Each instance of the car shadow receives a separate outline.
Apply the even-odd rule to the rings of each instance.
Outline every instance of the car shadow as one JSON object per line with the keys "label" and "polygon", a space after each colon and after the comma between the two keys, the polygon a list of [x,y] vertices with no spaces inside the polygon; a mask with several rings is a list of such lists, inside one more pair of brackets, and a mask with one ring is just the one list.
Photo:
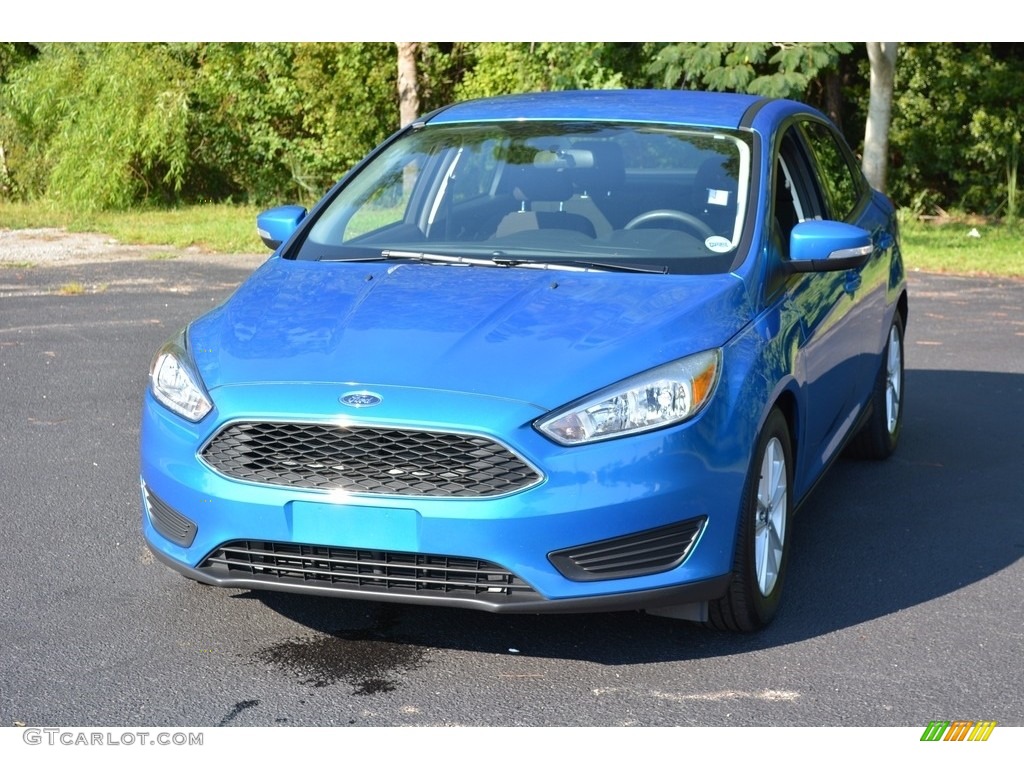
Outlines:
{"label": "car shadow", "polygon": [[[807,500],[795,521],[792,556],[783,604],[773,625],[753,635],[735,635],[637,612],[585,615],[500,615],[448,608],[384,604],[267,592],[242,592],[237,597],[259,600],[274,611],[315,631],[328,646],[333,641],[362,643],[361,650],[404,648],[410,653],[426,648],[584,660],[608,666],[726,656],[798,642],[863,623],[940,598],[1007,568],[1024,556],[1024,518],[1015,513],[1021,498],[1020,456],[1024,454],[1024,375],[962,371],[907,370],[905,420],[900,450],[886,462],[839,460]],[[331,655],[320,648],[326,665]]]}

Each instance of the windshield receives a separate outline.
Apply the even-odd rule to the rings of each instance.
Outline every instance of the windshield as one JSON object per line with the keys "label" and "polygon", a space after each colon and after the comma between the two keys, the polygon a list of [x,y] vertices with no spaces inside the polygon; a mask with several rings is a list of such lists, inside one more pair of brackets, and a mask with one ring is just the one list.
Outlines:
{"label": "windshield", "polygon": [[394,141],[348,182],[322,210],[296,254],[299,259],[332,260],[412,257],[478,264],[481,259],[504,265],[578,265],[684,273],[729,271],[744,223],[751,153],[745,134],[651,125],[536,121],[505,123],[427,125]]}

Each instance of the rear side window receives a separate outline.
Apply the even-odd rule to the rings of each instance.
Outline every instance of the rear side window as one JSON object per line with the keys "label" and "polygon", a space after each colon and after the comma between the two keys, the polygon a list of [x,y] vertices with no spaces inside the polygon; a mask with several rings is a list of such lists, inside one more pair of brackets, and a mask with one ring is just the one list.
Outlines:
{"label": "rear side window", "polygon": [[825,125],[814,122],[806,122],[804,126],[804,132],[818,165],[821,182],[828,200],[832,219],[842,221],[849,220],[859,204],[866,187],[861,171],[855,164],[849,153],[844,151],[839,138]]}

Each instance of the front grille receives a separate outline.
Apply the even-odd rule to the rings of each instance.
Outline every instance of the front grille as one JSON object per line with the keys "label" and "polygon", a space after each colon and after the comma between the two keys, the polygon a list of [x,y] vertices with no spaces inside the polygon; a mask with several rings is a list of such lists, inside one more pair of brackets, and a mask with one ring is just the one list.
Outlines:
{"label": "front grille", "polygon": [[202,449],[202,458],[214,469],[231,478],[263,484],[312,489],[342,489],[355,493],[431,497],[491,497],[520,490],[540,482],[539,473],[505,447],[485,437],[459,434],[361,426],[341,426],[317,424],[243,422],[227,425]]}
{"label": "front grille", "polygon": [[220,547],[204,560],[199,569],[218,577],[253,578],[282,585],[302,583],[346,591],[386,593],[441,593],[451,596],[479,596],[503,602],[536,595],[532,588],[510,572],[486,561],[468,558],[256,541],[234,541]]}
{"label": "front grille", "polygon": [[183,547],[190,547],[197,533],[197,524],[179,513],[146,488],[145,491],[150,520],[157,532],[169,540]]}
{"label": "front grille", "polygon": [[704,525],[706,518],[701,517],[664,527],[653,529],[623,537],[604,540],[550,553],[549,560],[566,578],[576,581],[593,581],[605,579],[632,577],[662,572],[677,567],[685,560]]}

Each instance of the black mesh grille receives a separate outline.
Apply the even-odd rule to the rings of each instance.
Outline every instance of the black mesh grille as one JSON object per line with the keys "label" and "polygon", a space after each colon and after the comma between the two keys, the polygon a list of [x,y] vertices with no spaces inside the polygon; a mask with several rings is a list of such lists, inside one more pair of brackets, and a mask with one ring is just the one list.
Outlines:
{"label": "black mesh grille", "polygon": [[202,451],[202,458],[216,470],[232,478],[266,484],[315,489],[343,489],[349,492],[406,496],[479,497],[493,496],[520,490],[540,481],[539,473],[506,448],[484,437],[454,434],[361,426],[344,427],[331,425],[247,422],[230,424],[220,431]]}
{"label": "black mesh grille", "polygon": [[284,584],[306,583],[352,591],[395,593],[414,593],[427,592],[488,597],[504,602],[520,597],[535,596],[534,590],[510,572],[485,561],[468,558],[255,541],[235,541],[222,546],[205,559],[200,568],[220,577],[245,577]]}
{"label": "black mesh grille", "polygon": [[548,559],[565,577],[575,581],[594,581],[604,579],[631,577],[662,572],[680,565],[689,553],[707,518],[703,517],[623,537],[600,541],[551,553]]}

